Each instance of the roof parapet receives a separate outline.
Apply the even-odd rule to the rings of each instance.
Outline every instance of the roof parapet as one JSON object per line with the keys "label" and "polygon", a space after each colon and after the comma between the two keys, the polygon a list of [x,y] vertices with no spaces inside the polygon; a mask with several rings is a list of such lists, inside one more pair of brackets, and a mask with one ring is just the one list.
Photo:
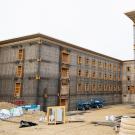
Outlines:
{"label": "roof parapet", "polygon": [[135,10],[133,11],[131,11],[124,14],[129,17],[133,22],[135,25]]}

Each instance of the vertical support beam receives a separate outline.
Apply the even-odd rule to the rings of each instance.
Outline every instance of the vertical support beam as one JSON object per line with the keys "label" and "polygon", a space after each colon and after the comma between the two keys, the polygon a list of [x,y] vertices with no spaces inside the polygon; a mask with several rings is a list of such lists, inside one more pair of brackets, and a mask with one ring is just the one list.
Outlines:
{"label": "vertical support beam", "polygon": [[58,95],[58,100],[57,104],[60,105],[60,97],[61,83],[61,71],[62,61],[61,50],[62,52],[62,47],[60,45],[59,50],[59,72],[58,85],[58,93],[57,91]]}
{"label": "vertical support beam", "polygon": [[133,44],[134,54],[134,69],[133,70],[134,78],[133,82],[134,86],[134,92],[135,90],[135,22],[133,25],[133,38],[134,46]]}
{"label": "vertical support beam", "polygon": [[[40,79],[37,79],[37,96],[36,94],[37,97],[36,104],[39,104],[39,88],[40,84],[38,83],[40,83]],[[39,41],[38,46],[37,59],[40,59],[41,57],[41,41]],[[40,74],[40,61],[38,62],[37,60],[38,64],[38,67],[37,72],[39,76]]]}

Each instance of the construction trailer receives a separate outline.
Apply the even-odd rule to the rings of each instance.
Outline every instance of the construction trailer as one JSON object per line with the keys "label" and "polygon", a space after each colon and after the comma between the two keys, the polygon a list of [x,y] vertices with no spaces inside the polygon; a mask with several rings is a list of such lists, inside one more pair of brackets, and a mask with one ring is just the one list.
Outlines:
{"label": "construction trailer", "polygon": [[80,100],[86,100],[95,97],[99,97],[105,99],[107,104],[114,104],[121,103],[122,99],[121,97],[122,89],[122,61],[102,54],[79,47],[72,44],[61,41],[41,34],[33,35],[17,38],[0,42],[0,101],[4,101],[13,102],[19,104],[29,104],[33,103],[40,104],[41,108],[45,110],[49,106],[64,105],[69,110],[76,110],[76,102]]}

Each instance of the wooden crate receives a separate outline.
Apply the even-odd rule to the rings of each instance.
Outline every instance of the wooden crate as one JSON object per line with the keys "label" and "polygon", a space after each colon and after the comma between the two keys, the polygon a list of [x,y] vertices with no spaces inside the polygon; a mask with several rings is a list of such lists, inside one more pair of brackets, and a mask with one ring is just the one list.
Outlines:
{"label": "wooden crate", "polygon": [[47,107],[47,124],[54,124],[65,123],[65,106],[54,106],[50,107]]}

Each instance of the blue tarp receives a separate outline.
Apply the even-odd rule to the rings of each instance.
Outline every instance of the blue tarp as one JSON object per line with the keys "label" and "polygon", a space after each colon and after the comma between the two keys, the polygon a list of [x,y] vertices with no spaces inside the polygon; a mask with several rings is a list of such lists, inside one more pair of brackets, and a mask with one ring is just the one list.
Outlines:
{"label": "blue tarp", "polygon": [[40,105],[32,104],[28,105],[22,106],[22,109],[25,110],[38,111],[40,111]]}

